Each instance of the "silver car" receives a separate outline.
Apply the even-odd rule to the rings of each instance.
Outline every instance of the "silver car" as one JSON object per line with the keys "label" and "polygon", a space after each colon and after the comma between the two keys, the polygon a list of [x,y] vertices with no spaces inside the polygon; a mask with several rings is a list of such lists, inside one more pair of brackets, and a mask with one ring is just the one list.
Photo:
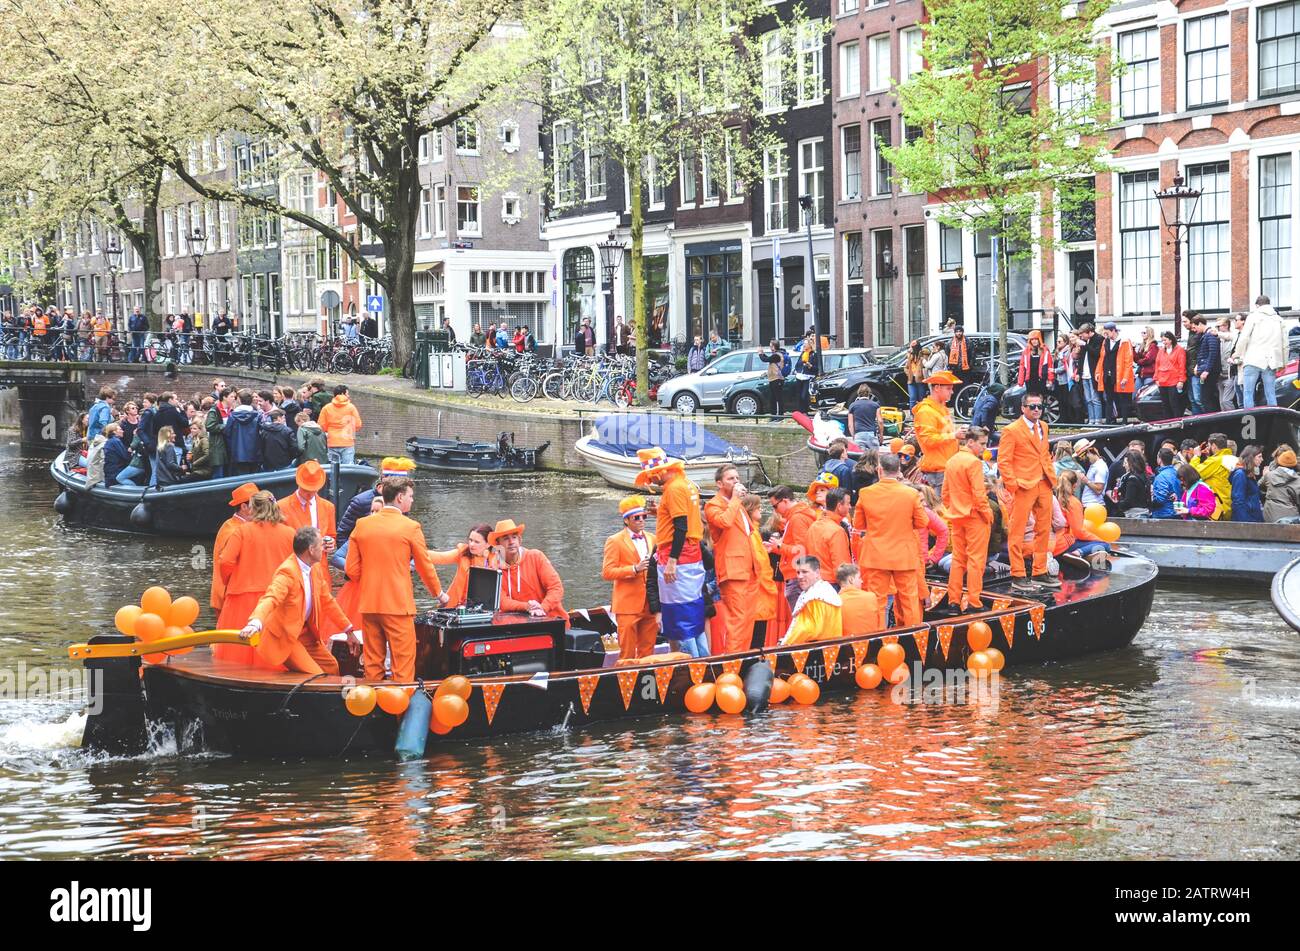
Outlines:
{"label": "silver car", "polygon": [[692,414],[701,409],[720,409],[724,407],[724,394],[735,383],[766,375],[766,365],[756,356],[762,351],[757,348],[737,350],[731,350],[717,356],[700,371],[676,377],[661,385],[658,391],[658,403],[665,408],[670,407],[684,414]]}

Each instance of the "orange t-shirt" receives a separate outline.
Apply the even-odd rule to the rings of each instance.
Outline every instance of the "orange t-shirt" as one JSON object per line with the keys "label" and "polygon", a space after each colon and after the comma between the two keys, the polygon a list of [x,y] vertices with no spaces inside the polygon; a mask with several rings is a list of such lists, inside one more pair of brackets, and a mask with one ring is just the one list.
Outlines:
{"label": "orange t-shirt", "polygon": [[875,594],[863,590],[845,587],[839,592],[842,603],[842,629],[845,636],[876,632],[884,629],[884,619],[878,599]]}
{"label": "orange t-shirt", "polygon": [[682,474],[677,474],[664,484],[662,495],[656,510],[656,536],[658,540],[658,549],[666,554],[671,551],[674,540],[675,528],[673,518],[685,516],[687,520],[686,541],[688,546],[693,542],[698,545],[704,534],[698,486]]}
{"label": "orange t-shirt", "polygon": [[800,501],[790,510],[783,535],[781,547],[780,569],[784,580],[792,580],[795,576],[793,561],[797,554],[793,549],[805,546],[809,530],[818,517],[821,510],[805,502]]}

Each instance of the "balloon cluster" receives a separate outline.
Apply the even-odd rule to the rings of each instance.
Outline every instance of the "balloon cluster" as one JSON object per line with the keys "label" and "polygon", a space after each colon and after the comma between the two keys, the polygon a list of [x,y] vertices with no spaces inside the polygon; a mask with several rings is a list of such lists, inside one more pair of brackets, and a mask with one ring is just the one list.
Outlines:
{"label": "balloon cluster", "polygon": [[1121,528],[1113,522],[1108,520],[1108,515],[1105,505],[1098,503],[1092,503],[1085,507],[1085,520],[1090,530],[1104,542],[1111,543],[1118,541],[1121,536]]}
{"label": "balloon cluster", "polygon": [[[471,682],[463,676],[455,675],[442,680],[433,695],[430,729],[434,734],[443,735],[465,722],[469,715],[468,700],[472,690]],[[362,684],[349,688],[344,695],[345,705],[351,715],[362,717],[369,715],[377,706],[382,712],[398,717],[405,713],[416,687],[386,684],[377,686]]]}
{"label": "balloon cluster", "polygon": [[779,678],[774,678],[770,700],[771,704],[783,703],[788,699],[792,699],[799,705],[809,705],[814,703],[820,698],[820,688],[818,683],[803,673],[797,672],[785,679]]}
{"label": "balloon cluster", "polygon": [[899,643],[889,643],[881,646],[877,654],[876,662],[863,664],[858,667],[855,673],[855,681],[862,690],[873,689],[884,683],[896,686],[908,680],[909,674],[905,661],[905,650]]}
{"label": "balloon cluster", "polygon": [[728,714],[738,714],[744,711],[747,700],[743,688],[743,680],[737,673],[726,672],[718,676],[714,682],[697,684],[688,689],[685,698],[685,705],[690,712],[702,713],[711,709],[715,704],[721,712]]}
{"label": "balloon cluster", "polygon": [[992,631],[988,623],[976,621],[968,625],[966,633],[967,644],[971,651],[967,659],[967,670],[979,676],[985,676],[1001,670],[1005,664],[1005,657],[998,649],[991,647]]}
{"label": "balloon cluster", "polygon": [[[185,595],[174,600],[166,589],[160,586],[153,586],[144,591],[138,604],[124,605],[116,611],[114,621],[116,629],[124,635],[131,636],[142,642],[148,643],[162,639],[194,633],[191,626],[198,616],[200,608],[196,599]],[[179,655],[191,651],[193,647],[185,647],[161,653],[146,654],[142,657],[146,663],[154,664],[162,662],[167,654]]]}

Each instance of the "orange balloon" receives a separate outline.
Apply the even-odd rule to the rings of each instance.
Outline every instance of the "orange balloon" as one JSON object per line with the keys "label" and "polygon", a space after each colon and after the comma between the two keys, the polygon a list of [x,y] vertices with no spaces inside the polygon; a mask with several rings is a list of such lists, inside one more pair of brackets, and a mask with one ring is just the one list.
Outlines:
{"label": "orange balloon", "polygon": [[435,713],[431,714],[430,725],[431,732],[437,735],[445,735],[451,732],[451,728],[445,725],[439,721]]}
{"label": "orange balloon", "polygon": [[459,675],[454,675],[446,678],[436,688],[434,696],[435,700],[440,697],[451,695],[456,696],[467,703],[472,691],[472,684],[466,677]]}
{"label": "orange balloon", "polygon": [[172,603],[171,597],[167,590],[160,586],[154,586],[147,589],[142,595],[140,604],[145,613],[153,613],[164,619],[168,616]]}
{"label": "orange balloon", "polygon": [[791,683],[791,695],[798,704],[808,705],[816,702],[820,695],[820,689],[818,684],[810,678],[805,677],[799,681]]}
{"label": "orange balloon", "polygon": [[168,612],[165,616],[168,624],[180,627],[191,625],[197,618],[200,610],[199,603],[193,597],[184,596],[173,601]]}
{"label": "orange balloon", "polygon": [[469,714],[469,708],[465,700],[456,694],[448,693],[434,699],[434,714],[443,724],[453,728],[465,722]]}
{"label": "orange balloon", "polygon": [[[163,662],[170,652],[160,652],[143,655],[143,660],[149,664],[155,664]],[[163,638],[169,638],[181,636],[186,632],[184,628],[173,626],[169,626],[164,629]]]}
{"label": "orange balloon", "polygon": [[791,694],[791,690],[788,682],[781,678],[774,678],[769,701],[772,705],[782,703],[789,698]]}
{"label": "orange balloon", "polygon": [[395,686],[382,686],[376,689],[377,704],[383,712],[396,716],[400,716],[405,712],[409,704],[410,696],[406,688]]}
{"label": "orange balloon", "polygon": [[345,706],[352,715],[360,717],[366,716],[375,708],[377,700],[375,688],[368,685],[358,685],[349,689],[345,695]]}
{"label": "orange balloon", "polygon": [[982,651],[977,651],[969,656],[967,663],[967,670],[978,674],[992,672],[992,660],[986,652]]}
{"label": "orange balloon", "polygon": [[966,634],[967,643],[972,651],[982,651],[991,644],[992,632],[988,624],[981,621],[975,621],[968,626]]}
{"label": "orange balloon", "polygon": [[128,636],[134,636],[136,619],[143,613],[143,609],[136,605],[125,605],[116,611],[114,621],[116,629],[121,633]]}
{"label": "orange balloon", "polygon": [[746,705],[746,697],[742,688],[732,683],[724,683],[716,687],[715,698],[717,705],[726,714],[737,714],[742,712]]}
{"label": "orange balloon", "polygon": [[882,646],[877,655],[876,663],[886,678],[897,667],[905,661],[905,650],[900,644],[890,643]]}
{"label": "orange balloon", "polygon": [[888,682],[892,685],[897,685],[906,681],[910,677],[906,664],[900,664],[891,671],[887,678]]}
{"label": "orange balloon", "polygon": [[134,634],[140,641],[151,642],[162,637],[166,628],[164,621],[159,615],[152,613],[142,613],[137,617],[134,628]]}
{"label": "orange balloon", "polygon": [[1110,521],[1106,521],[1094,529],[1096,535],[1102,540],[1108,543],[1112,543],[1118,541],[1121,536],[1122,532],[1119,526],[1115,523]]}
{"label": "orange balloon", "polygon": [[991,670],[996,671],[1001,671],[1005,665],[1005,658],[1001,651],[991,647],[984,650],[983,653],[989,658]]}
{"label": "orange balloon", "polygon": [[736,673],[727,672],[720,675],[715,679],[715,686],[720,687],[726,684],[730,684],[739,687],[743,689],[743,679]]}
{"label": "orange balloon", "polygon": [[711,683],[701,683],[688,689],[685,696],[685,704],[688,710],[693,713],[703,713],[710,709],[714,702],[716,687]]}
{"label": "orange balloon", "polygon": [[786,679],[792,687],[794,683],[805,680],[812,680],[807,675],[801,672],[795,672]]}
{"label": "orange balloon", "polygon": [[1106,506],[1100,503],[1091,503],[1086,506],[1084,511],[1085,521],[1091,525],[1099,525],[1106,521],[1108,517]]}
{"label": "orange balloon", "polygon": [[878,686],[881,682],[884,674],[876,664],[864,664],[858,668],[855,674],[855,679],[858,686],[863,689],[872,689]]}

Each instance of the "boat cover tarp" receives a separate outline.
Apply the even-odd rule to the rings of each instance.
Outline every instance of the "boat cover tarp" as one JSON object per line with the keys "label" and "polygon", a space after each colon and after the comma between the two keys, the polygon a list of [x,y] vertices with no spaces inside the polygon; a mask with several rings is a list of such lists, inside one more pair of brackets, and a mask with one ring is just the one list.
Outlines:
{"label": "boat cover tarp", "polygon": [[634,459],[639,449],[661,447],[670,457],[688,460],[704,456],[745,456],[746,451],[711,433],[695,420],[683,416],[639,413],[601,415],[594,422],[596,438],[592,442],[593,447]]}

